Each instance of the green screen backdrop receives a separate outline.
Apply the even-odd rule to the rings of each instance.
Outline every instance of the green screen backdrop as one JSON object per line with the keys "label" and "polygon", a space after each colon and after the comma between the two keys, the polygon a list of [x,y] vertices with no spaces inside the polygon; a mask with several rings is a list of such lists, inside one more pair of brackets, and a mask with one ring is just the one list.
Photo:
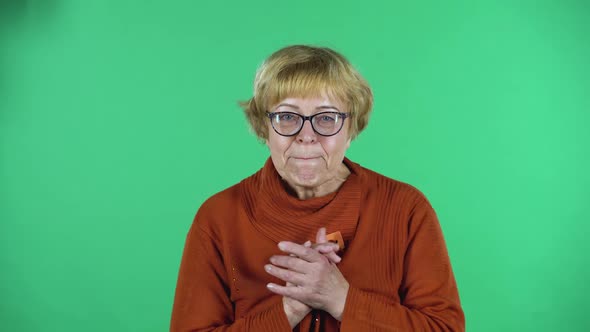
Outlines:
{"label": "green screen backdrop", "polygon": [[538,1],[341,1],[83,0],[1,0],[0,5],[0,331],[167,331],[177,275],[186,233],[201,202],[259,169],[269,154],[249,130],[237,102],[250,97],[255,70],[265,57],[282,46],[299,43],[329,46],[343,53],[372,84],[376,104],[368,127],[352,145],[347,156],[364,166],[417,187],[429,198],[440,219],[458,283],[469,331],[589,331],[590,226],[590,2],[582,0]]}

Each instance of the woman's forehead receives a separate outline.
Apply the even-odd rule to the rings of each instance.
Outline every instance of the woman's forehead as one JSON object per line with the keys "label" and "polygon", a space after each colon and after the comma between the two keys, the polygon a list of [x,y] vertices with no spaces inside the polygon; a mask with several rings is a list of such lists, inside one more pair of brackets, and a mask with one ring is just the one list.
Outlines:
{"label": "woman's forehead", "polygon": [[344,105],[337,99],[328,97],[327,95],[320,95],[322,96],[310,97],[292,97],[286,98],[275,103],[274,108],[285,108],[297,110],[316,110],[335,111],[344,112]]}
{"label": "woman's forehead", "polygon": [[333,99],[326,96],[320,96],[316,97],[292,97],[286,98],[279,102],[279,104],[288,104],[296,106],[316,106],[329,105],[333,106],[340,103],[338,101]]}

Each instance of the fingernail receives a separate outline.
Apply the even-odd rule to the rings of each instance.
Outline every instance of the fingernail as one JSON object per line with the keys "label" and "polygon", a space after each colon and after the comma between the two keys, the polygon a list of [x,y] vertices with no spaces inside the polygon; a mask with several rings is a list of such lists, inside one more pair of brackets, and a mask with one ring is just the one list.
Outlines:
{"label": "fingernail", "polygon": [[274,288],[274,285],[272,283],[270,283],[265,286],[268,286],[266,287],[270,289]]}
{"label": "fingernail", "polygon": [[272,268],[271,266],[267,264],[267,265],[264,266],[265,270],[268,272],[270,272]]}
{"label": "fingernail", "polygon": [[283,242],[279,242],[278,245],[279,249],[284,250],[285,250],[286,246],[287,245]]}

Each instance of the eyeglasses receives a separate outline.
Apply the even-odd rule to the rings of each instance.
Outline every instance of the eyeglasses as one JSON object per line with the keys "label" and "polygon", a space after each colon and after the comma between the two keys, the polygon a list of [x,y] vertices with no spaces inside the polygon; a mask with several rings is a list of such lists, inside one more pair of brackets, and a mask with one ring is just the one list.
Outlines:
{"label": "eyeglasses", "polygon": [[271,122],[272,127],[277,134],[284,136],[294,136],[298,134],[303,127],[306,120],[309,120],[315,133],[325,137],[335,135],[342,129],[345,119],[350,116],[348,113],[332,112],[322,112],[309,116],[304,116],[300,114],[292,112],[273,112],[267,114]]}

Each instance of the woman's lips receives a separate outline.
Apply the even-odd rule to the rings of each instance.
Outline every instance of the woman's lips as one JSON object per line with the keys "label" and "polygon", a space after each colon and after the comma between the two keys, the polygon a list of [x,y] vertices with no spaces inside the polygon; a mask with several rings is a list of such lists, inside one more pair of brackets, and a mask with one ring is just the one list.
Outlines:
{"label": "woman's lips", "polygon": [[301,160],[309,160],[319,158],[317,157],[293,157],[293,158]]}

